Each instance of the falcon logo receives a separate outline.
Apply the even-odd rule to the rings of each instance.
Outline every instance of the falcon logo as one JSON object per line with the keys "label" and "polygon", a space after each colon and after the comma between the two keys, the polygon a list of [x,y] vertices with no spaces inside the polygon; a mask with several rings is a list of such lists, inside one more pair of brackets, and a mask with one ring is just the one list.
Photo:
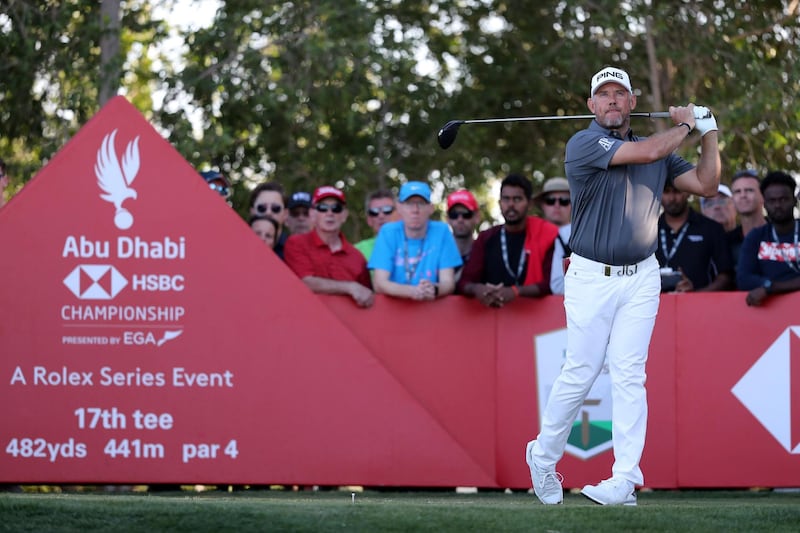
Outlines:
{"label": "falcon logo", "polygon": [[127,286],[128,282],[113,266],[105,265],[79,265],[63,279],[63,283],[76,297],[82,300],[109,300],[114,298],[123,288]]}
{"label": "falcon logo", "polygon": [[789,454],[800,454],[800,326],[792,326],[785,330],[745,374],[732,389],[733,394],[779,443]]}
{"label": "falcon logo", "polygon": [[602,137],[598,142],[603,149],[607,152],[611,149],[613,145],[613,141],[605,137]]}
{"label": "falcon logo", "polygon": [[114,146],[117,129],[110,134],[106,135],[97,154],[97,160],[94,168],[98,185],[104,194],[100,194],[101,198],[113,204],[115,208],[114,222],[117,228],[124,230],[131,227],[134,220],[132,214],[122,206],[123,202],[129,198],[137,199],[137,192],[130,186],[136,177],[139,170],[140,162],[138,144],[139,137],[128,143],[120,165]]}

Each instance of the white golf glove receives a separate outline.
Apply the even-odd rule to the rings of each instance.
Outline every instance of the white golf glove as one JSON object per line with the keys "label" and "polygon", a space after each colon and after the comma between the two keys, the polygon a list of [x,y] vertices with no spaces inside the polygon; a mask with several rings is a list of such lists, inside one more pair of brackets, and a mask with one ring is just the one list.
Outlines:
{"label": "white golf glove", "polygon": [[702,136],[711,131],[717,131],[718,129],[716,121],[714,116],[708,108],[703,106],[695,106],[694,108],[695,126]]}

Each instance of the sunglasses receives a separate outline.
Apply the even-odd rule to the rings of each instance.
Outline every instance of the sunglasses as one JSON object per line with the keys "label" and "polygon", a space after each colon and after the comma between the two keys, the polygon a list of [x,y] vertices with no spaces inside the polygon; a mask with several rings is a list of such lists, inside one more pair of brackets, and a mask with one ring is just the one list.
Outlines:
{"label": "sunglasses", "polygon": [[556,204],[557,201],[560,206],[568,206],[571,202],[571,198],[561,198],[549,197],[544,199],[544,203],[549,206],[552,206]]}
{"label": "sunglasses", "polygon": [[754,170],[748,169],[747,170],[743,170],[735,173],[734,178],[744,177],[748,177],[757,178],[759,177],[758,173]]}
{"label": "sunglasses", "polygon": [[283,210],[283,206],[279,204],[258,204],[255,206],[258,213],[263,214],[270,210],[274,214],[279,214]]}
{"label": "sunglasses", "polygon": [[230,194],[230,189],[227,187],[223,185],[212,183],[209,184],[210,189],[214,190],[215,191],[222,196],[227,198]]}
{"label": "sunglasses", "polygon": [[472,220],[474,213],[470,211],[449,211],[448,214],[448,218],[452,220],[457,220],[459,217],[465,220]]}
{"label": "sunglasses", "polygon": [[319,212],[324,213],[330,211],[336,214],[341,213],[344,209],[343,205],[339,203],[333,204],[316,204],[315,209]]}
{"label": "sunglasses", "polygon": [[709,208],[717,206],[725,206],[729,200],[728,196],[723,198],[710,198],[712,199],[701,198],[701,207],[705,208]]}
{"label": "sunglasses", "polygon": [[382,213],[385,215],[389,215],[393,213],[395,208],[391,205],[388,205],[377,208],[368,208],[368,215],[372,217],[377,217]]}

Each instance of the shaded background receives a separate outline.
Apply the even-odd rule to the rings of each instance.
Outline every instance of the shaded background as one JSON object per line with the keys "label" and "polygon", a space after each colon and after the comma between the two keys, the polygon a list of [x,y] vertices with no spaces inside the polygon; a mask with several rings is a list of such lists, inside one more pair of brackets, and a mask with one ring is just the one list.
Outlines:
{"label": "shaded background", "polygon": [[[289,192],[331,183],[344,188],[352,206],[346,232],[352,241],[369,235],[360,207],[369,190],[397,186],[407,179],[425,179],[434,185],[434,201],[461,185],[474,190],[484,207],[485,225],[492,223],[488,205],[495,205],[492,185],[510,171],[523,171],[539,185],[546,177],[562,174],[566,139],[585,125],[583,121],[557,121],[464,126],[452,148],[442,151],[435,142],[438,129],[450,119],[585,113],[590,76],[605,65],[617,65],[629,71],[639,98],[638,111],[658,111],[692,102],[711,107],[718,119],[725,183],[739,168],[797,170],[800,109],[795,99],[800,88],[798,0],[772,1],[552,2],[480,0],[299,0],[294,2],[236,1],[68,0],[59,2],[3,0],[0,12],[0,123],[0,155],[9,165],[12,196],[112,95],[124,94],[196,169],[218,168],[234,181],[234,207],[244,214],[249,190],[264,179],[280,181]],[[633,127],[643,135],[669,125],[665,120],[634,119]],[[696,160],[697,143],[691,140],[681,151],[690,161]]]}

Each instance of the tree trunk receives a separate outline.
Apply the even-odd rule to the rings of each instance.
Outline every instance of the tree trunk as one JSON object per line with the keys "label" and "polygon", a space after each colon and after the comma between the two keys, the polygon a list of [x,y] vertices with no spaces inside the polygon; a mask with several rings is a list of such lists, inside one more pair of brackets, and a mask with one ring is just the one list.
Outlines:
{"label": "tree trunk", "polygon": [[[658,61],[652,29],[652,20],[649,15],[646,19],[646,48],[648,60],[649,72],[649,79],[651,91],[652,105],[652,109],[659,111],[665,110],[663,102],[661,79],[659,75]],[[668,128],[672,125],[667,121],[656,121],[656,129],[660,131]]]}
{"label": "tree trunk", "polygon": [[104,106],[111,98],[115,96],[119,87],[121,57],[119,57],[120,51],[120,0],[102,0],[100,14],[100,24],[101,32],[100,45],[101,49],[100,68],[100,75],[98,97],[100,107]]}

